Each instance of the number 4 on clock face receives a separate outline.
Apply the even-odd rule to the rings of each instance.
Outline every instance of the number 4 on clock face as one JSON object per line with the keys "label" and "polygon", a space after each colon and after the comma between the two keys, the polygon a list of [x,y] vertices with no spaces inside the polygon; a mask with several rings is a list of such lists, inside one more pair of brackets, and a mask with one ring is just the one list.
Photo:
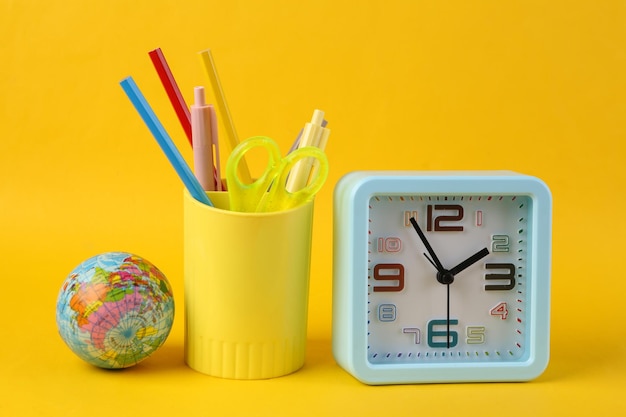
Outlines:
{"label": "number 4 on clock face", "polygon": [[[547,363],[547,322],[537,325],[538,316],[548,314],[548,299],[536,291],[549,289],[549,243],[550,197],[546,187],[535,179],[510,173],[503,174],[431,175],[367,172],[350,174],[339,183],[335,192],[335,243],[333,347],[338,362],[358,378],[368,383],[497,380],[523,380],[541,372]],[[353,349],[345,350],[345,344],[353,345]],[[351,306],[348,313],[344,306]]]}

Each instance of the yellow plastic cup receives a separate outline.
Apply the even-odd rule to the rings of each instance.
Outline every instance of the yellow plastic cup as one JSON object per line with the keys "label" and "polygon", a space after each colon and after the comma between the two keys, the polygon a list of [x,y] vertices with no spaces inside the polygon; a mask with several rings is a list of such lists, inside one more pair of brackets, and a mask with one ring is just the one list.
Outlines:
{"label": "yellow plastic cup", "polygon": [[228,211],[228,192],[207,192],[215,207],[211,207],[197,201],[185,190],[184,195],[184,269],[185,315],[185,362],[194,370],[217,377],[236,379],[263,379],[281,376],[294,372],[303,366],[305,356],[313,208],[312,202],[290,210],[266,213],[247,213]]}

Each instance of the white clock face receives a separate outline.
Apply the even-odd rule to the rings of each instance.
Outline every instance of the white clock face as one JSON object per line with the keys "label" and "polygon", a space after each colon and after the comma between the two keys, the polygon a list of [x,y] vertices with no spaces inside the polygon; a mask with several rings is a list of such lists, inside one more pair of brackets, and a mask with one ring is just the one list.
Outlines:
{"label": "white clock face", "polygon": [[[369,199],[368,262],[368,312],[367,357],[370,364],[465,362],[501,362],[522,360],[528,352],[527,316],[529,293],[527,277],[528,259],[528,227],[532,201],[529,197],[520,195],[389,195],[379,194]],[[423,238],[412,223],[412,217],[416,221]]]}

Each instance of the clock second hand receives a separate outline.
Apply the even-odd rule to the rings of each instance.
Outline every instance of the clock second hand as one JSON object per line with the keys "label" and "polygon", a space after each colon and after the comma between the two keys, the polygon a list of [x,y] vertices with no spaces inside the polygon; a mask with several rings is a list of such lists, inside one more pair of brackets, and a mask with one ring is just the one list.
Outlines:
{"label": "clock second hand", "polygon": [[447,291],[447,321],[446,319],[447,327],[447,348],[450,349],[450,283],[448,283],[447,285],[446,283]]}
{"label": "clock second hand", "polygon": [[456,266],[446,272],[446,274],[451,276],[452,278],[446,280],[447,290],[447,336],[448,334],[447,343],[447,348],[450,349],[450,285],[453,281],[454,277],[458,274],[489,254],[488,248],[483,248]]}

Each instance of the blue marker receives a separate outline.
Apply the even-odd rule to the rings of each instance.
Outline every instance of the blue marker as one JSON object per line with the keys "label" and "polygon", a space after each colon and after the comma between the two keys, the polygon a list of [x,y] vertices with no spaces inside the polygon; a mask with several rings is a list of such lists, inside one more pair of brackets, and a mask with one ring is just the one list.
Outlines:
{"label": "blue marker", "polygon": [[168,159],[174,168],[192,197],[201,202],[210,206],[214,206],[186,163],[170,137],[132,78],[133,77],[127,77],[119,83],[158,143]]}

